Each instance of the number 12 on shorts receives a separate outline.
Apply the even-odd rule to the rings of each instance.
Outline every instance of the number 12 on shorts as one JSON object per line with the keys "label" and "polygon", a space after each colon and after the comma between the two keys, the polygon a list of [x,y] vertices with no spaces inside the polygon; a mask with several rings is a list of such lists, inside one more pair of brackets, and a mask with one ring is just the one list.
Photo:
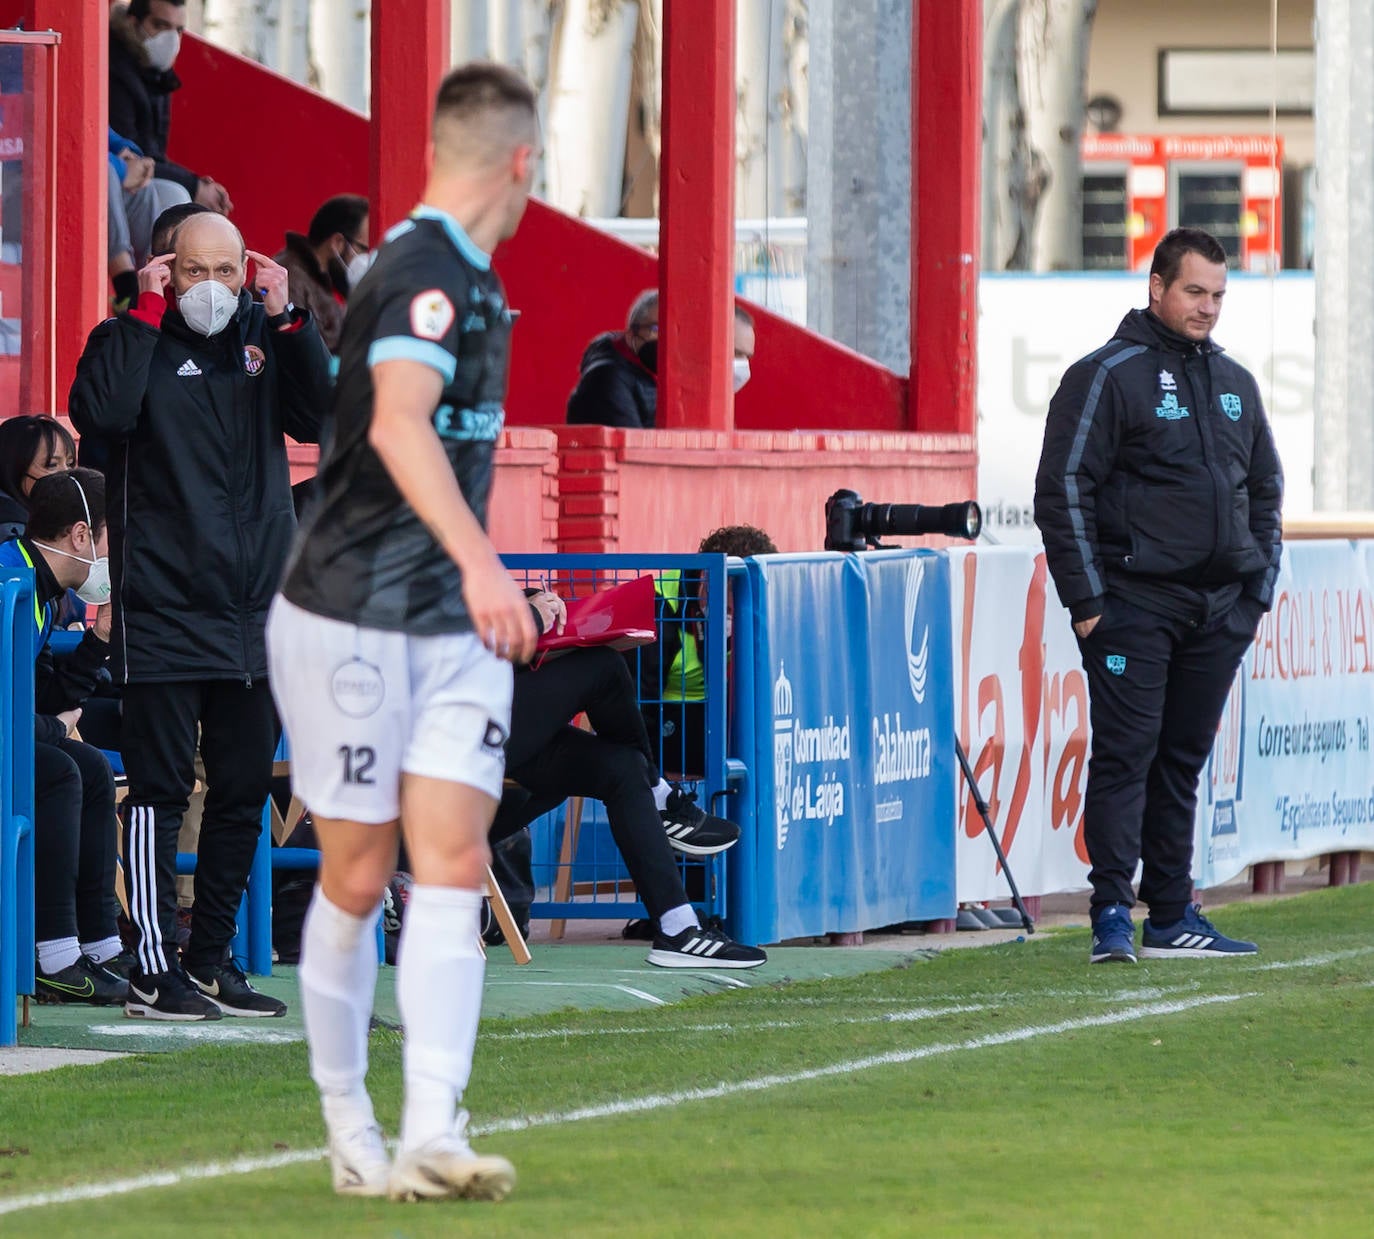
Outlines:
{"label": "number 12 on shorts", "polygon": [[341,745],[337,750],[343,765],[343,780],[345,784],[356,785],[375,785],[375,779],[371,774],[376,758],[375,750],[370,746],[356,746]]}

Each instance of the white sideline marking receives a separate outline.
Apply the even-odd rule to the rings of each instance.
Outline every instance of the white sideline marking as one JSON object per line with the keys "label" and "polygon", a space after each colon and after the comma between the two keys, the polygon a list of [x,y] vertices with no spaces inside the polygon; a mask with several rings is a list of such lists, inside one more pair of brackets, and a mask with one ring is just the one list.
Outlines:
{"label": "white sideline marking", "polygon": [[1317,967],[1373,953],[1374,947],[1364,947],[1324,954],[1291,961],[1277,961],[1249,966],[1246,970],[1263,971],[1285,970],[1295,968]]}
{"label": "white sideline marking", "polygon": [[526,986],[612,989],[642,1000],[653,1005],[667,1006],[665,1001],[636,988],[618,983],[607,983],[551,981],[522,980],[507,982],[487,982],[488,985]]}
{"label": "white sideline marking", "polygon": [[662,1006],[668,1006],[666,1001],[637,988],[617,983],[614,988],[634,997],[638,998],[653,1005]]}
{"label": "white sideline marking", "polygon": [[100,1183],[87,1184],[0,1201],[0,1215],[51,1205],[101,1199],[157,1187],[171,1187],[191,1182],[276,1169],[322,1159],[327,1155],[327,1149],[320,1148],[282,1153],[266,1157],[260,1156],[240,1158],[225,1162],[215,1162]]}
{"label": "white sideline marking", "polygon": [[221,1027],[217,1024],[182,1023],[160,1024],[153,1022],[127,1021],[122,1023],[98,1024],[90,1026],[90,1032],[111,1037],[159,1038],[223,1043],[284,1044],[304,1040],[304,1030],[280,1031],[241,1026]]}
{"label": "white sideline marking", "polygon": [[[902,1064],[960,1051],[987,1048],[1096,1027],[1102,1027],[1260,996],[1255,992],[1242,994],[1206,995],[1178,1001],[1153,1003],[1088,1017],[1020,1028],[957,1042],[948,1042],[879,1054],[800,1071],[725,1082],[706,1087],[628,1099],[566,1111],[516,1117],[470,1128],[474,1136],[521,1131],[601,1118],[673,1108],[686,1103],[757,1092],[881,1067]],[[0,1215],[46,1206],[106,1198],[147,1189],[286,1167],[323,1159],[328,1151],[318,1148],[195,1166],[0,1200]]]}
{"label": "white sideline marking", "polygon": [[524,1116],[471,1127],[474,1136],[513,1132],[587,1120],[673,1108],[686,1103],[772,1089],[885,1066],[900,1065],[963,1050],[975,1050],[1090,1028],[1129,1022],[1153,1015],[1163,1015],[1260,996],[1258,992],[1203,996],[1185,1000],[1155,1003],[1100,1015],[1011,1030],[958,1042],[942,1043],[880,1054],[795,1072],[722,1083],[708,1087],[622,1100],[558,1113]]}
{"label": "white sideline marking", "polygon": [[[801,1020],[769,1020],[765,1021],[708,1023],[660,1028],[641,1026],[624,1026],[591,1029],[567,1028],[522,1032],[481,1034],[484,1040],[520,1041],[611,1035],[615,1036],[660,1034],[665,1036],[698,1032],[725,1032],[729,1033],[798,1028],[805,1026]],[[831,1022],[838,1025],[909,1022],[938,1018],[942,1016],[987,1010],[992,1004],[973,1004],[942,1007],[924,1007],[869,1016],[844,1018]]]}

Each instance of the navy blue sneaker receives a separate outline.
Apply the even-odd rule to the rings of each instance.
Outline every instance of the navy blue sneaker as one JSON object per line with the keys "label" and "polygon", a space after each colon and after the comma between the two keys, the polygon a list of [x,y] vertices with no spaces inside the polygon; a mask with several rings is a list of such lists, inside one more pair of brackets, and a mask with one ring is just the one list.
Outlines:
{"label": "navy blue sneaker", "polygon": [[1147,958],[1228,958],[1258,954],[1258,946],[1253,943],[1224,936],[1202,913],[1199,905],[1189,905],[1183,917],[1172,925],[1156,926],[1148,918],[1143,925],[1141,955]]}
{"label": "navy blue sneaker", "polygon": [[1134,928],[1129,909],[1126,905],[1114,904],[1102,907],[1094,913],[1092,924],[1093,933],[1090,959],[1090,963],[1111,962],[1136,963],[1136,955],[1133,944]]}

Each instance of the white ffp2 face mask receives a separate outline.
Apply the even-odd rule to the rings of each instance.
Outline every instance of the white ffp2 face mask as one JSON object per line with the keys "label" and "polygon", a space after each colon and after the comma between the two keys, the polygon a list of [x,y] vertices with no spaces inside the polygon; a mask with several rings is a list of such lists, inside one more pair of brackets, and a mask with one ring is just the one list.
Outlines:
{"label": "white ffp2 face mask", "polygon": [[346,274],[350,293],[356,288],[370,268],[376,256],[375,251],[366,251],[355,254],[346,267]]}
{"label": "white ffp2 face mask", "polygon": [[[108,602],[112,591],[111,586],[108,558],[104,556],[96,556],[92,542],[92,558],[88,560],[81,556],[34,541],[43,549],[88,565],[89,571],[85,580],[76,590],[78,598],[90,604],[100,606]],[[79,492],[85,513],[87,528],[91,529],[91,515],[84,488],[76,476],[72,474],[72,480]]]}
{"label": "white ffp2 face mask", "polygon": [[751,373],[749,358],[738,357],[733,359],[733,390],[737,393],[749,381]]}
{"label": "white ffp2 face mask", "polygon": [[238,296],[224,284],[215,279],[206,279],[192,286],[178,296],[177,307],[188,325],[192,330],[208,337],[217,334],[226,327],[237,309]]}
{"label": "white ffp2 face mask", "polygon": [[169,28],[146,40],[143,45],[150,64],[154,68],[161,71],[168,71],[175,61],[179,52],[181,38],[179,32]]}
{"label": "white ffp2 face mask", "polygon": [[34,545],[38,546],[46,551],[87,564],[90,570],[85,581],[74,589],[79,599],[87,603],[99,606],[108,602],[112,591],[109,568],[108,558],[103,556],[88,559],[49,545],[34,541]]}

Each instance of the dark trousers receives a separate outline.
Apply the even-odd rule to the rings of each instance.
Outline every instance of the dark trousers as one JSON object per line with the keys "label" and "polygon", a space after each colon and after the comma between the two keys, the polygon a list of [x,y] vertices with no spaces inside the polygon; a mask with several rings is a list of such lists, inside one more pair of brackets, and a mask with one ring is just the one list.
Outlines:
{"label": "dark trousers", "polygon": [[35,934],[37,942],[73,937],[89,945],[116,935],[117,903],[114,892],[116,859],[115,788],[109,763],[97,748],[68,738],[55,745],[35,743]]}
{"label": "dark trousers", "polygon": [[193,786],[198,725],[207,786],[198,851],[191,936],[185,955],[185,964],[196,969],[222,960],[235,931],[237,914],[261,828],[261,815],[269,792],[278,725],[268,684],[215,681],[128,684],[124,689],[122,751],[129,789],[124,806],[124,850],[131,919],[139,932],[138,965],[144,974],[160,973],[175,965],[175,864],[178,834]]}
{"label": "dark trousers", "polygon": [[1132,883],[1138,861],[1143,863],[1139,894],[1156,924],[1169,925],[1181,917],[1192,897],[1191,867],[1199,775],[1211,751],[1220,717],[1244,651],[1253,639],[1259,613],[1256,604],[1244,598],[1224,614],[1199,625],[1158,615],[1110,595],[1102,618],[1087,638],[1078,640],[1089,687],[1092,745],[1085,801],[1085,840],[1091,861],[1092,909],[1115,903],[1133,905]]}
{"label": "dark trousers", "polygon": [[[589,796],[604,802],[612,835],[646,908],[653,917],[689,901],[651,791],[659,779],[629,669],[621,656],[607,647],[574,651],[515,677],[506,774],[529,795],[504,794],[491,831],[492,842],[499,842],[572,795]],[[569,719],[585,710],[594,733],[570,725]]]}
{"label": "dark trousers", "polygon": [[655,745],[655,750],[661,755],[660,768],[669,772],[672,778],[690,782],[703,777],[706,769],[706,706],[704,701],[649,702],[642,706],[642,717]]}

